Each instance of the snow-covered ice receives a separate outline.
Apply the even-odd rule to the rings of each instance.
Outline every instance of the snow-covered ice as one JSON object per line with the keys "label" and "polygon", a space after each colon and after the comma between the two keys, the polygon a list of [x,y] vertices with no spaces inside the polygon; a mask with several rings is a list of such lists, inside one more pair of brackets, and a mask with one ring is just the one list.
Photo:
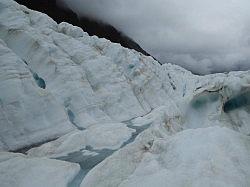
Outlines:
{"label": "snow-covered ice", "polygon": [[[0,183],[4,186],[28,186],[80,186],[121,186],[168,186],[173,187],[198,186],[229,187],[250,186],[250,84],[250,72],[235,72],[198,76],[178,66],[169,64],[159,65],[153,58],[144,56],[136,51],[124,48],[105,39],[101,39],[95,36],[91,37],[80,28],[64,23],[58,24],[46,15],[26,8],[10,0],[0,0],[0,144],[0,160]],[[15,151],[26,152],[28,155],[6,152]]]}
{"label": "snow-covered ice", "polygon": [[77,175],[80,169],[80,165],[61,161],[44,158],[29,158],[24,155],[20,154],[10,153],[4,152],[0,152],[0,175],[1,187],[19,186],[20,187],[53,187],[58,186],[62,187],[66,187],[69,182]]}

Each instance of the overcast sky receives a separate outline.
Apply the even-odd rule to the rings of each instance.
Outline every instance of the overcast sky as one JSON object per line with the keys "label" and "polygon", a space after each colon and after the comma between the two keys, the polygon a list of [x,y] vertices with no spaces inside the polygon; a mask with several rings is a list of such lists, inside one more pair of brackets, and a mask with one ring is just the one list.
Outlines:
{"label": "overcast sky", "polygon": [[177,64],[194,72],[204,74],[215,72],[220,72],[234,70],[241,70],[250,69],[250,0],[64,0],[70,7],[79,14],[95,18],[112,25],[136,41],[144,49],[162,62],[169,62]]}

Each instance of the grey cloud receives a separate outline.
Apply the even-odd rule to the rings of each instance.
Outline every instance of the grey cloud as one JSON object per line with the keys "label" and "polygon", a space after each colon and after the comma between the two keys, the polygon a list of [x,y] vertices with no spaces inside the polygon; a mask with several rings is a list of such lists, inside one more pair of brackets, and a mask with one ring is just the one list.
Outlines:
{"label": "grey cloud", "polygon": [[114,26],[136,41],[146,50],[162,62],[169,62],[177,64],[194,72],[204,74],[215,72],[220,72],[234,70],[250,69],[250,0],[208,0],[204,1],[198,0],[125,0],[64,0],[68,6],[76,11],[79,15],[83,15],[95,18]]}

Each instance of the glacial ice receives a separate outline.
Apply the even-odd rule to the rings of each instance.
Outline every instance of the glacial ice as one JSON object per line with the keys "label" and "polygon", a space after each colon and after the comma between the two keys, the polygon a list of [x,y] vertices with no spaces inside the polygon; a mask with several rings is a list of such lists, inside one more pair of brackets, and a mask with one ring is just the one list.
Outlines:
{"label": "glacial ice", "polygon": [[58,186],[63,187],[67,187],[67,185],[79,172],[80,168],[77,164],[56,160],[44,158],[29,158],[24,155],[4,152],[0,152],[0,175],[1,187],[19,186],[22,187],[45,187],[43,186],[49,187],[53,187]]}
{"label": "glacial ice", "polygon": [[[169,64],[160,65],[152,58],[95,36],[91,37],[81,29],[66,23],[58,24],[46,15],[26,8],[10,0],[0,0],[0,151],[0,186],[63,186],[101,186],[159,186],[182,187],[186,186],[225,187],[250,186],[250,117],[249,102],[250,72],[235,72],[198,76],[178,66]],[[23,149],[28,148],[27,155],[7,152]]]}
{"label": "glacial ice", "polygon": [[54,141],[46,143],[39,147],[31,149],[27,152],[29,156],[44,157],[44,156],[53,158],[67,155],[67,154],[85,149],[86,146],[90,146],[96,149],[108,149],[113,150],[117,149],[122,146],[122,144],[130,138],[135,130],[129,128],[125,125],[121,123],[113,123],[109,124],[103,123],[105,124],[97,124],[90,127],[85,130],[81,131],[77,130],[67,134],[61,137]]}
{"label": "glacial ice", "polygon": [[67,116],[64,110],[53,95],[37,86],[33,78],[31,73],[24,63],[1,41],[0,44],[0,67],[0,83],[0,108],[1,106],[0,119],[1,128],[0,135],[0,150],[13,150],[50,139],[53,139],[73,130],[75,128],[67,121]]}

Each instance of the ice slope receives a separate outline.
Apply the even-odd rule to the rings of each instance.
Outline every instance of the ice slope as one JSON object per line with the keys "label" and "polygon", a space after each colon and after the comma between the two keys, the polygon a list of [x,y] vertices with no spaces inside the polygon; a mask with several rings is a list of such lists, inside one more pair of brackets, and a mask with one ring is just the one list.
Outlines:
{"label": "ice slope", "polygon": [[249,93],[246,82],[249,78],[248,73],[237,73],[227,76],[228,80],[224,80],[223,83],[211,80],[211,84],[202,91],[194,95],[191,100],[187,99],[182,103],[183,109],[172,106],[166,106],[157,108],[147,115],[142,117],[137,118],[131,121],[136,126],[140,126],[148,123],[152,123],[151,127],[147,130],[139,135],[133,143],[121,149],[115,153],[91,170],[83,180],[81,186],[157,186],[184,187],[188,186],[193,187],[199,186],[212,187],[220,187],[227,186],[234,187],[250,185],[250,148],[249,125]]}
{"label": "ice slope", "polygon": [[[100,122],[119,122],[123,121],[146,114],[156,107],[172,102],[172,97],[177,97],[182,94],[179,90],[179,82],[181,82],[180,86],[186,82],[178,78],[181,74],[192,76],[190,72],[184,70],[176,66],[170,66],[167,75],[159,64],[150,57],[147,57],[134,51],[122,47],[118,44],[114,44],[107,40],[89,36],[79,28],[66,23],[57,24],[50,18],[44,14],[30,10],[10,0],[1,0],[0,5],[0,37],[6,45],[11,54],[20,61],[20,66],[30,71],[38,85],[42,89],[36,88],[41,92],[45,92],[54,97],[53,101],[62,106],[59,110],[64,110],[68,115],[69,120],[64,123],[71,122],[76,128],[82,129]],[[6,149],[20,148],[25,145],[35,143],[24,139],[25,143]],[[31,114],[33,109],[40,108],[41,104],[33,103],[33,107],[25,111]],[[31,123],[33,128],[38,128],[39,124]],[[17,110],[17,115],[22,116],[21,110]],[[42,120],[35,117],[31,117],[37,122]],[[28,97],[32,92],[28,92],[24,94]],[[58,111],[49,112],[52,116]],[[52,136],[41,138],[44,139],[52,138]],[[28,134],[36,133],[36,129]],[[44,119],[51,123],[50,119]],[[1,58],[2,60],[6,61],[7,59]],[[6,138],[2,138],[4,143]],[[55,134],[57,130],[53,130]],[[59,131],[63,129],[58,128]]]}
{"label": "ice slope", "polygon": [[79,28],[63,23],[58,25],[51,19],[45,15],[28,9],[13,2],[5,0],[1,2],[1,32],[0,37],[14,53],[27,63],[31,70],[37,73],[46,83],[46,89],[75,114],[75,122],[84,127],[99,121],[106,121],[115,120],[119,121],[145,114],[155,107],[166,103],[169,99],[172,88],[169,82],[159,76],[160,67],[152,58],[144,56],[134,51],[123,48],[118,44],[114,44],[104,39],[100,39],[96,37],[90,37]]}
{"label": "ice slope", "polygon": [[83,149],[87,146],[90,146],[96,149],[110,149],[114,150],[117,149],[132,136],[132,133],[136,130],[126,127],[123,123],[117,124],[102,124],[98,124],[94,125],[83,131],[74,131],[71,133],[65,135],[54,141],[44,144],[39,147],[28,150],[28,155],[34,157],[34,156],[39,157],[54,157],[64,156],[72,152],[78,151]]}
{"label": "ice slope", "polygon": [[[233,187],[244,186],[250,186],[250,124],[250,72],[232,72],[225,74],[217,74],[202,76],[196,76],[182,68],[169,64],[160,65],[152,58],[122,47],[107,40],[89,36],[79,28],[66,23],[57,24],[50,18],[44,14],[30,10],[10,0],[0,0],[0,114],[0,149],[6,151],[14,150],[21,151],[28,149],[28,156],[18,155],[18,161],[13,163],[16,168],[23,168],[23,164],[27,162],[27,173],[19,173],[12,169],[5,170],[13,162],[5,162],[0,166],[0,170],[4,175],[0,182],[4,181],[7,186],[13,184],[13,178],[24,187],[29,177],[33,185],[46,184],[45,177],[50,175],[50,169],[46,167],[42,168],[42,176],[39,168],[33,172],[28,163],[41,165],[54,162],[69,164],[69,162],[78,163],[81,167],[69,173],[67,181],[51,180],[52,184],[75,186],[147,186],[211,186],[215,187],[228,186]],[[65,164],[55,164],[54,172]],[[8,154],[14,157],[11,153],[1,152],[0,157],[4,157]],[[29,176],[37,174],[35,179]],[[54,159],[68,161],[61,162]]]}
{"label": "ice slope", "polygon": [[[0,29],[1,47],[1,62],[3,66],[7,65],[9,69],[3,71],[1,77],[6,77],[18,67],[17,72],[19,82],[12,76],[6,80],[2,80],[2,86],[6,85],[7,89],[2,87],[1,97],[2,101],[1,108],[1,124],[8,127],[1,131],[1,149],[10,150],[21,148],[28,145],[54,138],[75,128],[82,129],[100,122],[118,122],[142,115],[148,112],[153,108],[167,101],[170,97],[166,91],[160,88],[164,85],[156,73],[159,69],[154,60],[103,39],[95,37],[90,37],[80,29],[66,23],[57,24],[44,14],[30,10],[12,1],[2,0],[0,4]],[[25,79],[30,82],[32,88],[26,88]],[[8,116],[14,112],[17,117],[10,120]],[[35,92],[42,97],[35,99]],[[45,89],[42,89],[41,83],[46,85]],[[33,76],[38,85],[34,84]],[[60,129],[55,125],[60,124]],[[35,136],[36,140],[31,138]]]}
{"label": "ice slope", "polygon": [[153,142],[147,148],[139,144],[128,147],[121,150],[110,157],[100,164],[89,173],[82,182],[81,186],[85,187],[92,186],[144,186],[148,187],[152,186],[187,187],[197,187],[201,186],[210,187],[222,187],[226,186],[235,187],[241,186],[247,187],[250,183],[249,177],[250,169],[250,138],[228,129],[220,127],[208,127],[182,131],[173,136],[166,138],[156,138],[151,136]]}
{"label": "ice slope", "polygon": [[62,187],[66,187],[69,182],[75,177],[80,169],[80,167],[76,164],[56,160],[41,158],[28,158],[24,155],[4,152],[0,152],[0,175],[1,187],[19,186],[20,187],[53,187],[58,186]]}
{"label": "ice slope", "polygon": [[69,122],[65,111],[57,101],[55,97],[45,90],[38,87],[27,65],[19,58],[0,40],[0,112],[0,124],[1,128],[0,137],[0,149],[13,150],[36,143],[55,138],[68,132],[73,130],[74,128]]}

